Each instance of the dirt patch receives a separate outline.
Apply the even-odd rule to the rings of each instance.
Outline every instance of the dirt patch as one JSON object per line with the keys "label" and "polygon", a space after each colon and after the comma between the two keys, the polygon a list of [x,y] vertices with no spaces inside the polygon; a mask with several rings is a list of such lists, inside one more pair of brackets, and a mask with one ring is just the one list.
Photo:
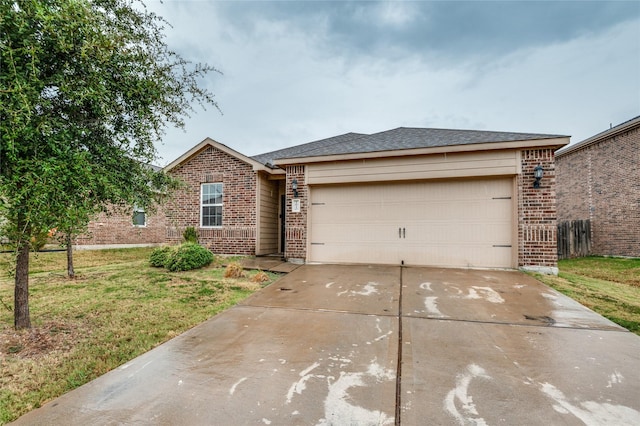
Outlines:
{"label": "dirt patch", "polygon": [[57,321],[52,321],[46,323],[39,327],[35,327],[31,329],[17,331],[13,329],[8,329],[0,331],[0,358],[11,356],[25,359],[28,358],[32,359],[58,351],[68,351],[71,347],[77,343],[80,333],[76,326]]}

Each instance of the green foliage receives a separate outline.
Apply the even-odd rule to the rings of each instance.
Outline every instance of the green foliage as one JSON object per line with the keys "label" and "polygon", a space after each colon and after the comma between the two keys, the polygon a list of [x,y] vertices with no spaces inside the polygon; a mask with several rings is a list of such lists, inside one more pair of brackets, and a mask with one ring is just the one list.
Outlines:
{"label": "green foliage", "polygon": [[186,271],[200,268],[208,265],[213,261],[214,257],[211,251],[197,244],[191,243],[185,243],[178,247],[178,249],[170,256],[166,265],[165,265],[167,269],[173,272],[178,271]]}
{"label": "green foliage", "polygon": [[38,251],[42,250],[49,240],[50,234],[49,232],[39,232],[34,234],[31,238],[31,246],[32,250],[37,251]]}
{"label": "green foliage", "polygon": [[207,249],[195,243],[185,243],[179,246],[170,246],[154,249],[150,257],[150,264],[155,267],[164,267],[170,271],[174,272],[179,271],[186,271],[201,268],[210,264],[214,259],[213,254]]}
{"label": "green foliage", "polygon": [[183,233],[183,238],[185,242],[190,243],[198,243],[199,236],[195,228],[190,226],[185,229]]}
{"label": "green foliage", "polygon": [[28,317],[28,248],[32,236],[56,227],[64,235],[76,235],[83,232],[96,213],[113,207],[131,210],[133,204],[150,211],[166,192],[178,184],[168,176],[150,167],[157,155],[154,143],[160,139],[166,126],[182,126],[194,103],[216,105],[212,93],[198,86],[199,79],[215,69],[207,65],[189,63],[167,47],[163,30],[168,23],[136,0],[2,0],[0,4],[0,190],[0,215],[3,219],[1,233],[17,247],[16,286],[24,297],[16,303],[16,327],[30,325],[20,312]]}
{"label": "green foliage", "polygon": [[175,247],[171,246],[163,246],[165,247],[160,247],[153,250],[150,256],[150,265],[154,267],[163,267],[167,264],[169,259],[174,251],[175,251]]}

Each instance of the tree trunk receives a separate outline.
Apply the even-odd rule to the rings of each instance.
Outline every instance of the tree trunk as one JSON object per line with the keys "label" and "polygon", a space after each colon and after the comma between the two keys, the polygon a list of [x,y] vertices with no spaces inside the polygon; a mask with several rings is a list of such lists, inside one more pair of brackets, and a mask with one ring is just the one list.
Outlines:
{"label": "tree trunk", "polygon": [[16,261],[14,300],[14,325],[16,330],[31,328],[29,305],[29,264],[30,248],[28,240],[22,238],[18,243],[18,251]]}
{"label": "tree trunk", "polygon": [[67,266],[68,278],[74,279],[73,278],[75,277],[75,273],[73,263],[72,241],[71,234],[67,234],[66,239],[67,264]]}

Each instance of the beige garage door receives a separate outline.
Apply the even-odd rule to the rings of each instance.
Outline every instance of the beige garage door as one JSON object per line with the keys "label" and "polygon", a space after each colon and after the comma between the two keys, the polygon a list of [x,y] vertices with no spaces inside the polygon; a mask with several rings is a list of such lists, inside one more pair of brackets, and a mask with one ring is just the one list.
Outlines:
{"label": "beige garage door", "polygon": [[311,192],[309,261],[331,263],[372,263],[422,265],[458,267],[513,267],[513,178],[400,183],[312,186]]}

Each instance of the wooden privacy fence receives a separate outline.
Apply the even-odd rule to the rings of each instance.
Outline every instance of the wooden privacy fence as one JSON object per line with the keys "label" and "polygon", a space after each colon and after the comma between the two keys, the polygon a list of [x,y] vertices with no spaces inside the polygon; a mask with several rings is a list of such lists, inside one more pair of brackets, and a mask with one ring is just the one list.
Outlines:
{"label": "wooden privacy fence", "polygon": [[558,238],[557,246],[558,250],[558,259],[564,259],[589,255],[591,247],[591,229],[589,220],[574,220],[562,222],[558,224],[558,230],[557,234]]}

